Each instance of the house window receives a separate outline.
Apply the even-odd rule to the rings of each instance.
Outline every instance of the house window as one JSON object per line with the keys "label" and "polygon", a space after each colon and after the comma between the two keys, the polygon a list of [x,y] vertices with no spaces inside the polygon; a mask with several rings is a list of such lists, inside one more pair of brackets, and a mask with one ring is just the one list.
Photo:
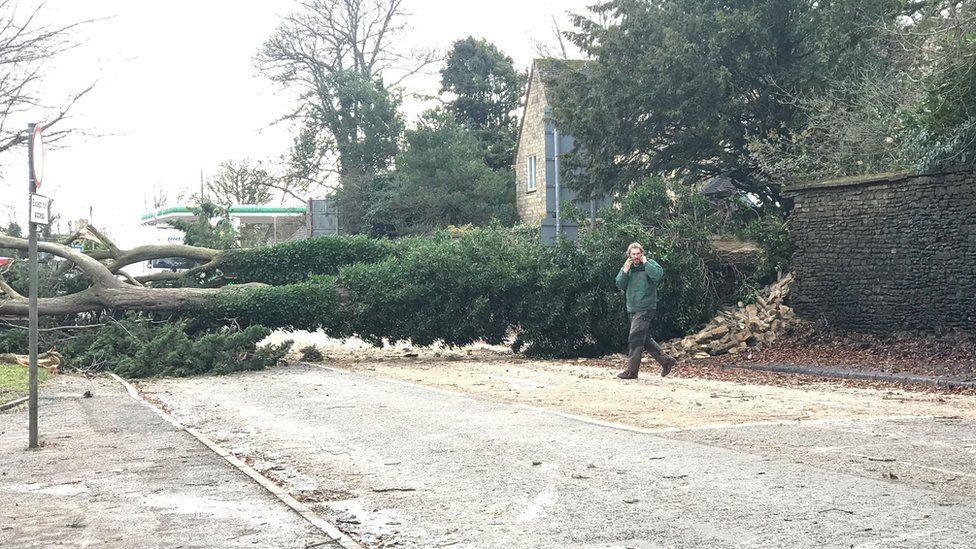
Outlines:
{"label": "house window", "polygon": [[527,192],[536,191],[536,156],[527,156],[527,164],[526,168],[527,172],[527,186],[526,188]]}

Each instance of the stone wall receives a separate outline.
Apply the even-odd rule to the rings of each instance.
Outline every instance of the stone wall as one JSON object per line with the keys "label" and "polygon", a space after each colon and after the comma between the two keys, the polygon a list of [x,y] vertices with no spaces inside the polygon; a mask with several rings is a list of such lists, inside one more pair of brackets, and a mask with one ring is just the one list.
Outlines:
{"label": "stone wall", "polygon": [[[531,75],[516,157],[516,198],[518,215],[521,221],[532,226],[537,226],[546,215],[546,151],[545,134],[546,100],[544,88],[538,70],[533,70]],[[530,192],[527,188],[527,160],[529,156],[536,156],[536,190]]]}
{"label": "stone wall", "polygon": [[976,173],[970,171],[927,175],[892,174],[791,186],[786,193],[796,201],[789,225],[796,250],[793,260],[795,279],[791,303],[799,315],[809,320],[824,320],[837,327],[869,331],[930,330],[941,328],[976,328]]}

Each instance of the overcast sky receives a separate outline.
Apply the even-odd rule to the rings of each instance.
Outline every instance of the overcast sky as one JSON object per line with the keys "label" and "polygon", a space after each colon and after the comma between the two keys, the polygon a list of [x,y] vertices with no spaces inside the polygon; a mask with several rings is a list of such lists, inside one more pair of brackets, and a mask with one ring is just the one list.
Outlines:
{"label": "overcast sky", "polygon": [[[90,210],[93,222],[119,236],[137,224],[155,184],[175,195],[182,189],[199,188],[200,174],[210,176],[222,160],[248,158],[273,161],[285,152],[290,142],[290,127],[268,125],[291,107],[290,96],[255,72],[252,56],[278,24],[280,16],[295,8],[292,1],[174,0],[167,2],[134,2],[130,0],[49,0],[40,17],[52,23],[101,18],[78,34],[85,42],[47,69],[42,96],[53,104],[97,80],[94,91],[73,109],[73,124],[96,136],[74,137],[66,148],[46,151],[44,192],[55,199],[55,209],[66,219],[88,218]],[[489,40],[514,59],[518,68],[527,70],[541,43],[555,44],[551,20],[554,15],[563,29],[569,28],[567,11],[581,12],[593,0],[495,0],[491,2],[446,2],[442,0],[405,0],[413,31],[405,48],[424,46],[446,51],[452,41],[471,35]],[[22,149],[0,156],[0,223],[12,215],[22,224],[26,219],[26,151]],[[406,93],[435,94],[439,88],[437,68],[405,83]],[[403,108],[410,122],[426,106],[408,97]]]}

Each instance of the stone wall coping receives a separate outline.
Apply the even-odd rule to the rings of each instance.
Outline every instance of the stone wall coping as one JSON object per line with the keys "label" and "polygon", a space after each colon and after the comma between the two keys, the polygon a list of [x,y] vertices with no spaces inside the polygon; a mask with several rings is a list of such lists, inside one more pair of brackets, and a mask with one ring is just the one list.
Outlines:
{"label": "stone wall coping", "polygon": [[857,186],[888,183],[933,174],[926,174],[908,171],[909,172],[894,172],[854,176],[818,181],[808,181],[785,186],[783,189],[784,194],[793,194],[804,191],[831,188]]}
{"label": "stone wall coping", "polygon": [[797,194],[804,191],[844,187],[865,186],[879,184],[883,184],[924,177],[937,177],[960,173],[971,173],[968,169],[936,171],[929,172],[908,171],[881,173],[853,176],[817,181],[807,181],[784,186],[783,194]]}

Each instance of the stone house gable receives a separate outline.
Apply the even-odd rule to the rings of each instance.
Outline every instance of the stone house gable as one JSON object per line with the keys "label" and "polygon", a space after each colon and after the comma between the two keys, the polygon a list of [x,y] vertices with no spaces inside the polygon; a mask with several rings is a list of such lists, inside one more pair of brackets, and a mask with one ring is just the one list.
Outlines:
{"label": "stone house gable", "polygon": [[530,72],[524,109],[520,124],[515,162],[517,211],[521,222],[531,225],[537,225],[546,215],[545,156],[545,124],[549,111],[549,106],[536,62],[534,62]]}
{"label": "stone house gable", "polygon": [[[552,110],[547,88],[562,71],[579,69],[586,62],[580,60],[535,59],[531,68],[523,113],[520,125],[515,162],[517,211],[521,222],[531,226],[545,226],[554,224],[556,216],[556,183],[555,170],[557,149],[560,156],[572,150],[574,143],[573,137],[559,132],[558,124],[552,115]],[[576,200],[576,193],[561,185],[559,192],[560,202]]]}

